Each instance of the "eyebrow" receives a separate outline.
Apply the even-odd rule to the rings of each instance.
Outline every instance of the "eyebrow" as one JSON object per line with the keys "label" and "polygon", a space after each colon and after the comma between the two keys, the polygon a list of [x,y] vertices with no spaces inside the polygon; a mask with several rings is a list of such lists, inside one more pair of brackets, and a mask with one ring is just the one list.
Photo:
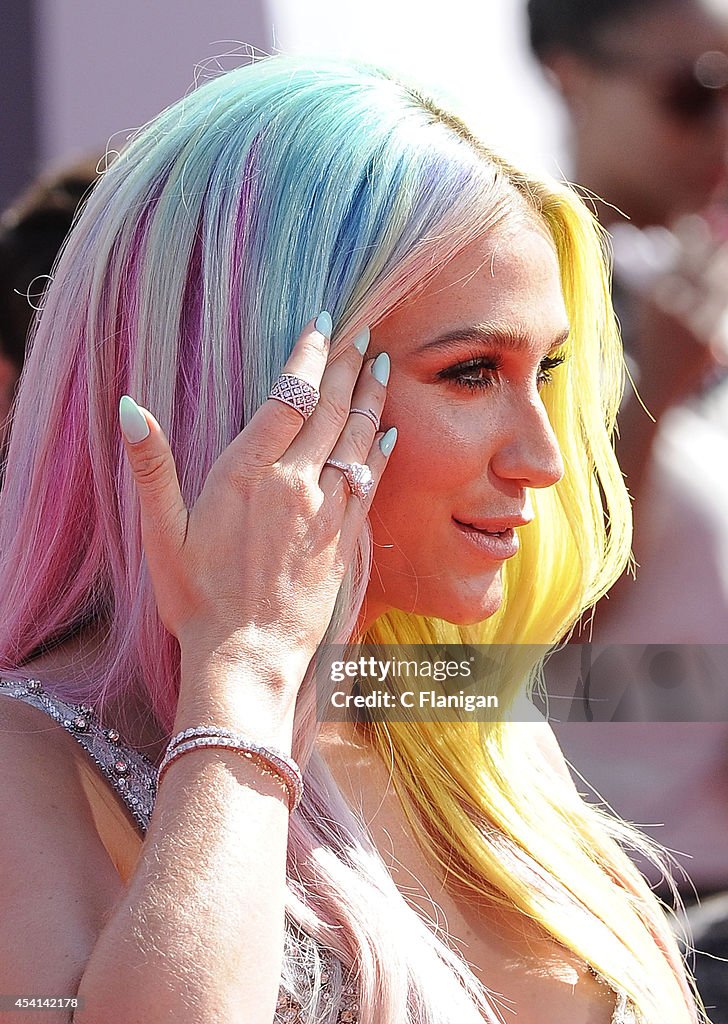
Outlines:
{"label": "eyebrow", "polygon": [[[515,351],[533,349],[533,344],[527,333],[516,326],[487,322],[456,329],[441,335],[419,347],[416,351],[417,354],[433,350],[448,351],[456,348],[464,341],[492,345]],[[569,338],[570,328],[568,325],[554,340],[548,351],[549,353],[564,343]]]}

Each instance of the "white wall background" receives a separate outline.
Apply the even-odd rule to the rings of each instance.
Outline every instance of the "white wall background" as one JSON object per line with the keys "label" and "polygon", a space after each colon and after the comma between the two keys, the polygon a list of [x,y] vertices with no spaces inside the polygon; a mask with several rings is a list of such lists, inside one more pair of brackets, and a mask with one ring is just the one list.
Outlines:
{"label": "white wall background", "polygon": [[422,0],[373,0],[343,4],[338,0],[316,0],[302,4],[292,0],[270,0],[279,46],[288,52],[329,53],[380,61],[435,86],[487,142],[517,162],[555,173],[564,159],[564,129],[560,106],[529,53],[523,0],[444,0],[439,15]]}
{"label": "white wall background", "polygon": [[[226,68],[238,65],[251,45],[269,51],[271,43],[271,16],[264,0],[138,0],[38,0],[38,23],[39,105],[41,113],[41,158],[48,163],[103,150],[113,133],[120,133],[115,142],[122,141],[129,130],[140,126],[191,88],[197,64],[220,58]],[[221,56],[237,49],[239,55],[228,58]]]}
{"label": "white wall background", "polygon": [[565,159],[558,106],[527,53],[522,0],[446,0],[439,15],[421,0],[205,0],[39,0],[40,81],[42,158],[46,164],[101,150],[116,132],[115,143],[192,87],[196,65],[221,56],[222,67],[236,66],[251,44],[263,50],[350,56],[383,62],[426,83],[432,83],[489,143],[522,164],[554,173]]}

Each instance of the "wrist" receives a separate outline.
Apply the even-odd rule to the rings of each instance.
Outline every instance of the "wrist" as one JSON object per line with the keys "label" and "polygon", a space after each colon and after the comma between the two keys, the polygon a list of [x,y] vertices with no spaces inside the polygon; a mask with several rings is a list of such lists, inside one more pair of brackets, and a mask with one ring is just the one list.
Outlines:
{"label": "wrist", "polygon": [[181,650],[181,681],[174,728],[175,732],[201,725],[214,725],[248,733],[257,740],[290,747],[297,695],[301,680],[279,664],[268,663],[252,653],[243,659],[240,651],[234,658],[223,652],[194,647]]}
{"label": "wrist", "polygon": [[200,634],[180,642],[182,672],[193,672],[219,678],[223,684],[228,679],[235,685],[236,680],[245,681],[250,685],[259,685],[274,692],[280,692],[285,696],[291,690],[297,691],[305,675],[310,658],[301,652],[289,651],[282,644],[247,633],[243,635],[227,636],[223,639],[206,634]]}
{"label": "wrist", "polygon": [[202,668],[210,661],[218,670],[244,671],[249,674],[255,674],[300,686],[311,659],[311,654],[291,647],[281,638],[252,625],[243,628],[227,629],[193,628],[185,631],[178,640],[183,660]]}
{"label": "wrist", "polygon": [[171,764],[183,755],[199,749],[232,750],[252,761],[263,774],[272,775],[286,790],[290,811],[295,810],[303,795],[303,778],[300,768],[290,755],[289,744],[285,744],[285,749],[268,744],[261,744],[252,736],[213,726],[200,726],[189,728],[176,734],[171,740],[158,771],[159,783]]}

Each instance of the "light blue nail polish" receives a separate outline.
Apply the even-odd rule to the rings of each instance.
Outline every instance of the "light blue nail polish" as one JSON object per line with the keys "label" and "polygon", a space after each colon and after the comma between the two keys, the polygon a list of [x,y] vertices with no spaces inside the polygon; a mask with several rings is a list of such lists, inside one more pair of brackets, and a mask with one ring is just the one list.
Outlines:
{"label": "light blue nail polish", "polygon": [[390,358],[386,352],[382,352],[377,357],[372,366],[372,374],[377,381],[383,385],[387,384],[390,373]]}
{"label": "light blue nail polish", "polygon": [[366,326],[354,337],[352,344],[363,357],[367,350],[370,340],[370,329]]}
{"label": "light blue nail polish", "polygon": [[380,440],[379,445],[382,452],[385,456],[389,455],[393,449],[397,440],[397,427],[390,427]]}
{"label": "light blue nail polish", "polygon": [[326,311],[322,311],[317,317],[315,323],[315,329],[325,337],[330,339],[333,327],[331,315]]}
{"label": "light blue nail polish", "polygon": [[133,444],[137,443],[146,438],[150,432],[146,419],[138,406],[130,396],[125,395],[120,399],[119,414],[121,430],[128,441]]}

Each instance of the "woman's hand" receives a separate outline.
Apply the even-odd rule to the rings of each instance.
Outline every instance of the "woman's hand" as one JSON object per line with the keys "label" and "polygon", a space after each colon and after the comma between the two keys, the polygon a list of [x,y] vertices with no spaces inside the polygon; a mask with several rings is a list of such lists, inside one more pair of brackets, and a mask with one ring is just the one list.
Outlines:
{"label": "woman's hand", "polygon": [[[126,450],[139,493],[143,544],[160,618],[185,651],[221,654],[233,660],[254,656],[267,666],[292,658],[305,669],[329,625],[335,600],[387,459],[370,418],[350,411],[352,407],[371,409],[379,420],[384,404],[389,361],[385,354],[377,359],[377,378],[353,343],[327,364],[331,318],[324,313],[305,327],[283,369],[320,389],[320,400],[308,419],[283,402],[269,398],[215,462],[192,509],[185,507],[169,443],[154,417],[125,396],[119,405]],[[365,500],[351,493],[341,469],[323,465],[330,456],[341,461],[367,463],[376,484]],[[383,448],[391,452],[397,432],[392,429]],[[365,350],[369,332],[358,337],[359,348]]]}

